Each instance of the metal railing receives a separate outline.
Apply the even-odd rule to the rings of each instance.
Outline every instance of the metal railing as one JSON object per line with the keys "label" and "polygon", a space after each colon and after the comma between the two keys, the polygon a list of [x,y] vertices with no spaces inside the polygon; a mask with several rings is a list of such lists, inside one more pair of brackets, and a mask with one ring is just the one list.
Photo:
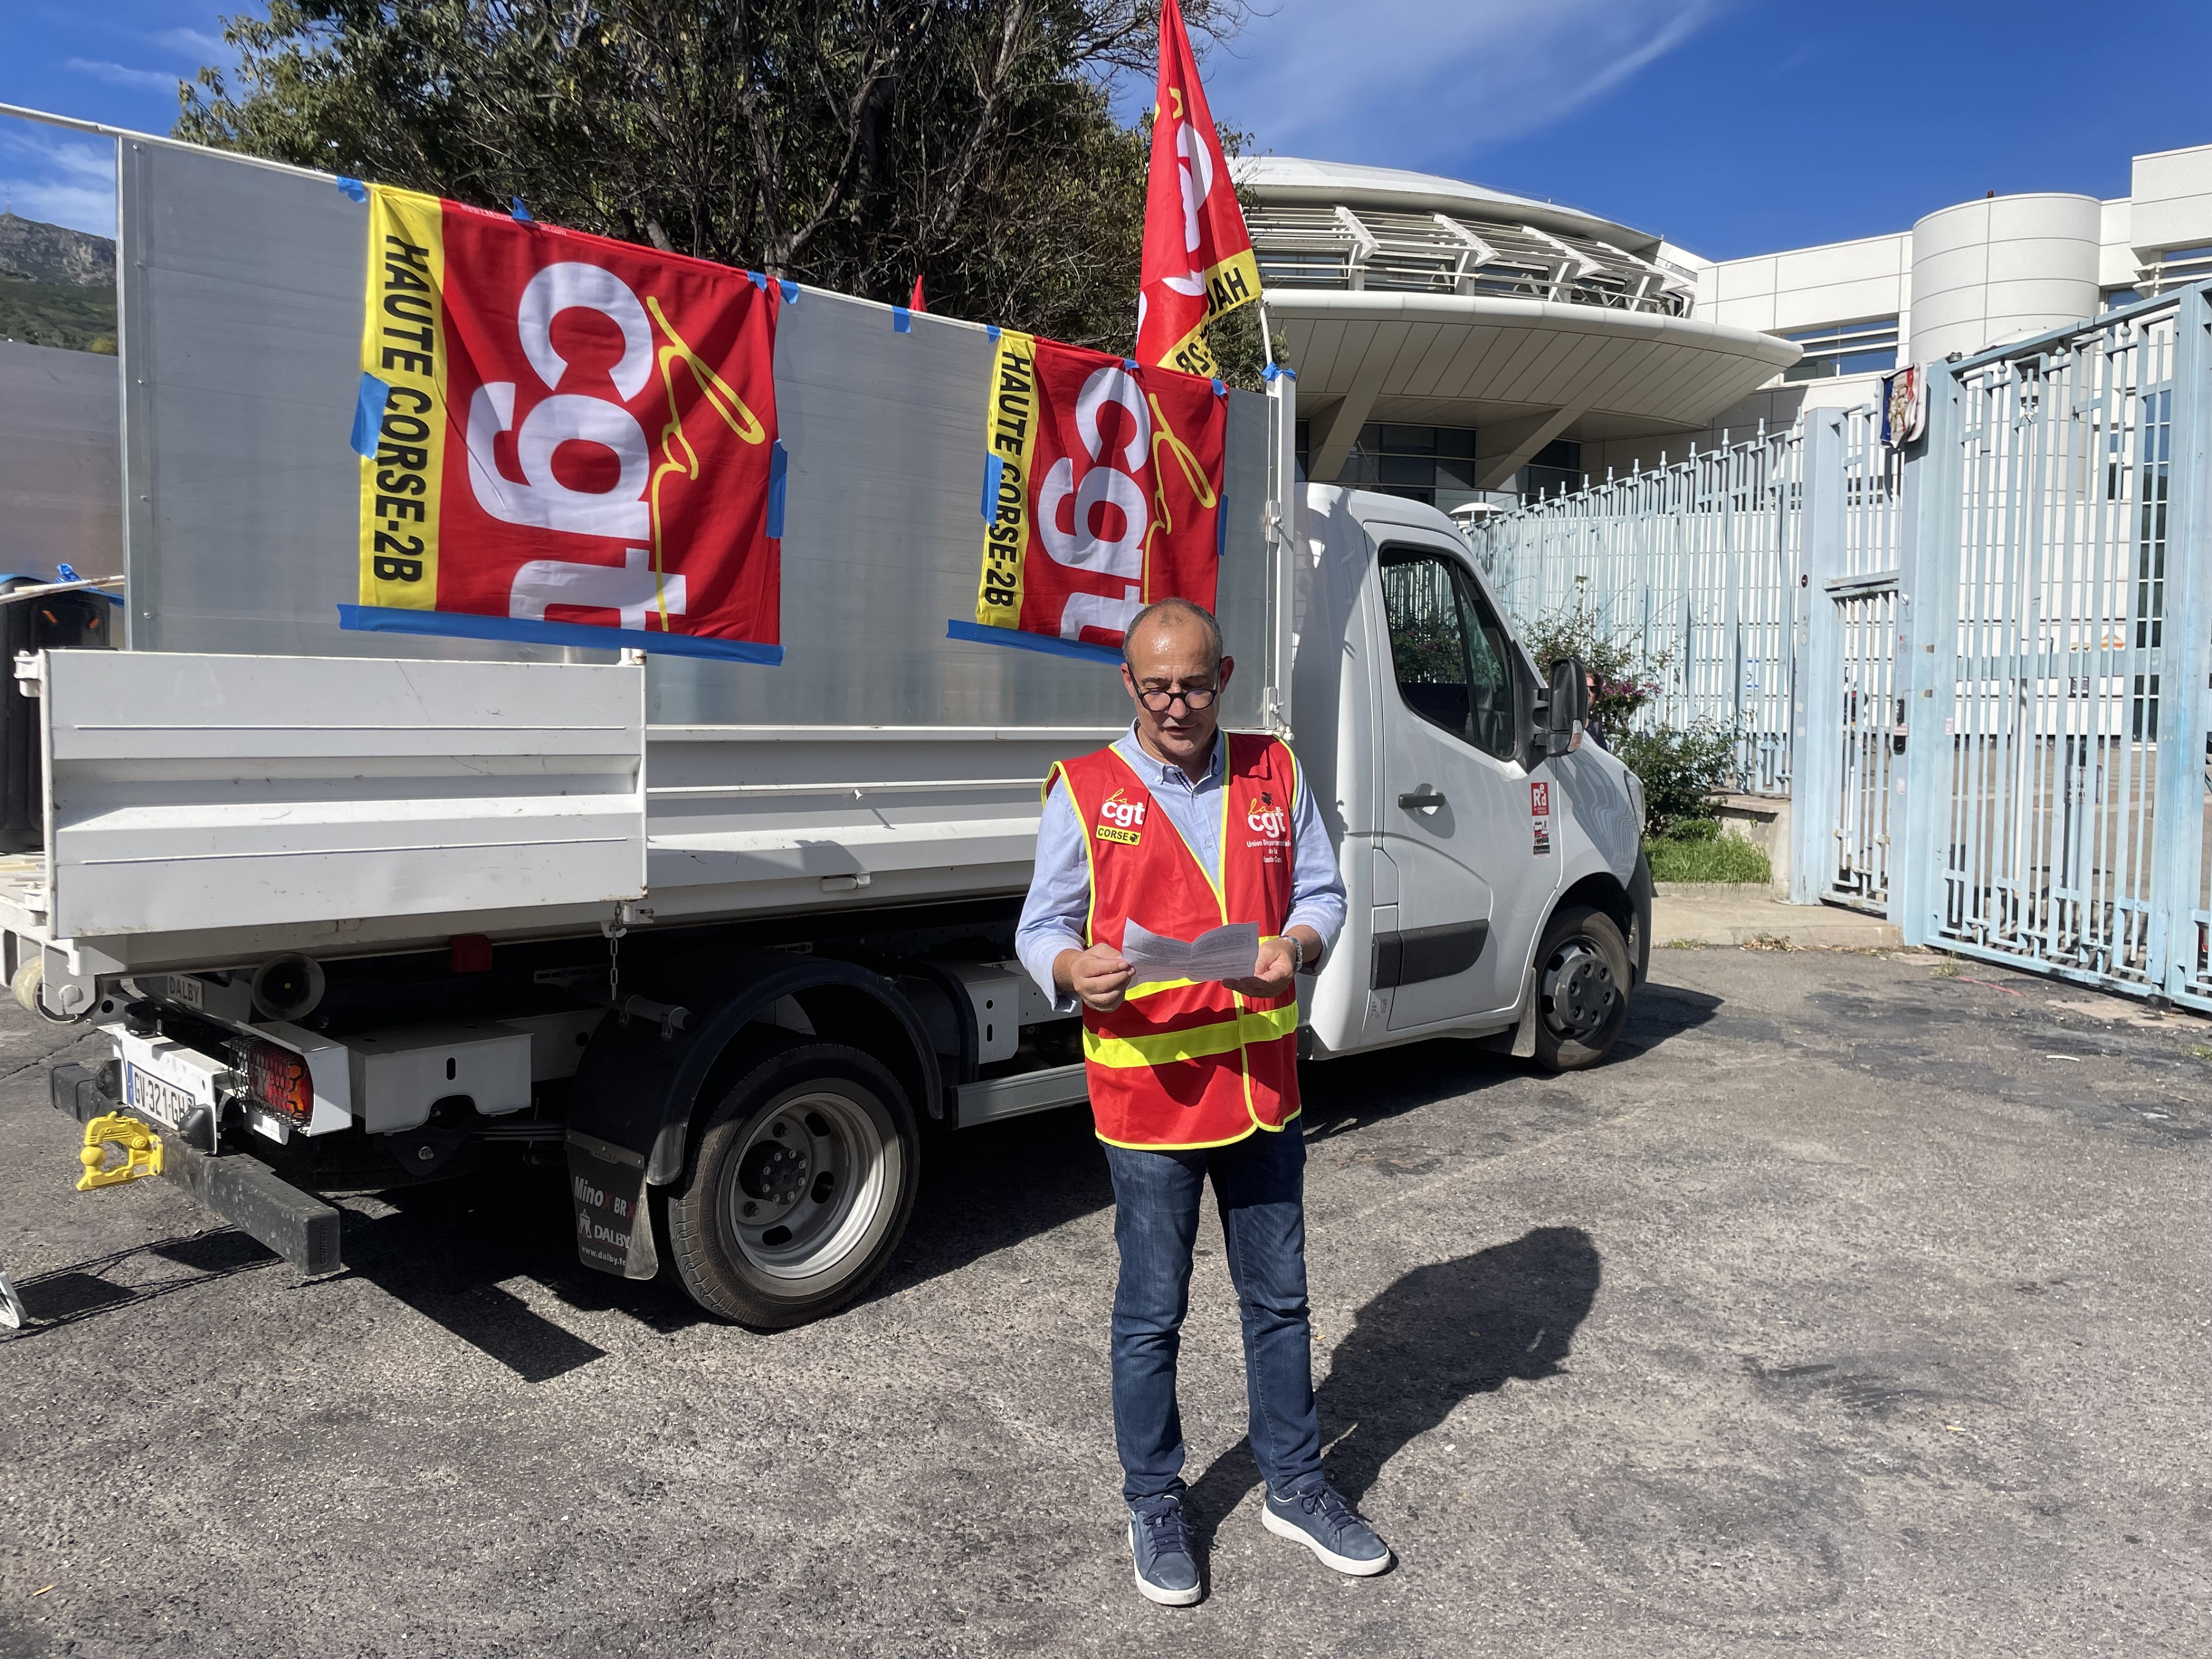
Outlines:
{"label": "metal railing", "polygon": [[2208,285],[2174,291],[2077,326],[1975,356],[1935,376],[1926,450],[1908,468],[1924,597],[1911,630],[1926,669],[1914,697],[1909,899],[1895,914],[1909,937],[2105,986],[2212,1006],[2212,351]]}
{"label": "metal railing", "polygon": [[1468,535],[1504,606],[1522,628],[1562,613],[1581,612],[1595,630],[1630,645],[1652,671],[1656,693],[1636,717],[1638,727],[1728,731],[1736,741],[1736,789],[1750,795],[1787,795],[1791,780],[1792,702],[1802,566],[1802,436],[1796,429],[1770,435],[1762,429],[1756,437],[1525,506],[1471,526]]}
{"label": "metal railing", "polygon": [[1741,790],[1791,798],[1790,896],[1884,913],[1909,941],[2212,1011],[2212,281],[1960,362],[1929,365],[1926,431],[1901,449],[1881,442],[1875,410],[1812,410],[1798,427],[1499,514],[1468,532],[1506,608],[1523,627],[1565,611],[1633,643],[1662,671],[1641,724],[1728,728],[1735,734]]}
{"label": "metal railing", "polygon": [[1434,293],[1531,299],[1686,317],[1693,303],[1694,279],[1676,268],[1593,239],[1510,222],[1431,213],[1296,204],[1257,206],[1247,218],[1263,284],[1270,289],[1321,289]]}

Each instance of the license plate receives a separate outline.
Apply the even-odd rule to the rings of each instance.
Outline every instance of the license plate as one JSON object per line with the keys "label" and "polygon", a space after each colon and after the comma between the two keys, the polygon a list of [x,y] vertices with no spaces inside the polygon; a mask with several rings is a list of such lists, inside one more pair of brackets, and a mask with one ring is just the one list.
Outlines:
{"label": "license plate", "polygon": [[184,1115],[198,1103],[190,1091],[131,1064],[125,1064],[125,1103],[131,1111],[173,1130],[179,1127]]}

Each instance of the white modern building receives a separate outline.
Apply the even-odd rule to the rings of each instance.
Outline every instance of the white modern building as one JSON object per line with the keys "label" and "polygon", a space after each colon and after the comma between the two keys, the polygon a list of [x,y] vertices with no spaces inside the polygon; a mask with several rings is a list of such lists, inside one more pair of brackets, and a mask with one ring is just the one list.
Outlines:
{"label": "white modern building", "polygon": [[1655,236],[1583,212],[1427,174],[1269,157],[1239,163],[1239,180],[1258,201],[1249,219],[1266,295],[1266,316],[1299,375],[1301,452],[1311,478],[1364,483],[1420,496],[1449,510],[1516,489],[1580,482],[1587,448],[1695,432],[1798,362],[1801,349],[1760,329],[1699,315],[1697,270],[1672,258]]}
{"label": "white modern building", "polygon": [[1596,477],[1795,421],[1802,409],[1872,402],[1881,374],[2075,322],[2136,297],[2212,276],[2212,144],[2134,157],[2130,194],[2110,202],[2063,192],[1996,196],[1938,209],[1899,233],[1717,262],[1628,228],[1569,209],[1429,175],[1270,157],[1240,164],[1240,177],[1259,204],[1249,219],[1273,324],[1298,373],[1304,456],[1310,476],[1414,494],[1449,509]]}

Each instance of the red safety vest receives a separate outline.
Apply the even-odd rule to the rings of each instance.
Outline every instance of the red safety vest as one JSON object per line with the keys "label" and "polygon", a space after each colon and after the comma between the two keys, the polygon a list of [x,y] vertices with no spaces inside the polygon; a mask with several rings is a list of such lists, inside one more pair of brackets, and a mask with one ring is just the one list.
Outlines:
{"label": "red safety vest", "polygon": [[[1299,776],[1288,747],[1265,735],[1230,734],[1224,791],[1220,884],[1201,865],[1129,763],[1111,747],[1053,767],[1043,790],[1064,779],[1082,828],[1092,879],[1085,943],[1119,945],[1132,918],[1156,933],[1186,939],[1228,922],[1257,921],[1263,937],[1280,935],[1288,915],[1293,886],[1292,819]],[[1111,1145],[1185,1151],[1231,1144],[1260,1129],[1279,1130],[1298,1114],[1296,996],[1249,999],[1217,982],[1175,981],[1133,986],[1123,1003],[1109,1014],[1083,1008],[1087,1080],[1097,1134]]]}

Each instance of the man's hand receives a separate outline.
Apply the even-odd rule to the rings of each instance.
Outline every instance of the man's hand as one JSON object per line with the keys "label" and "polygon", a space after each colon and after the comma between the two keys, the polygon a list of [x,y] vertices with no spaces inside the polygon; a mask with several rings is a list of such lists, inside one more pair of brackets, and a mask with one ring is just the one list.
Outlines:
{"label": "man's hand", "polygon": [[1121,1006],[1135,971],[1113,946],[1099,943],[1082,951],[1063,951],[1054,961],[1054,979],[1062,989],[1071,991],[1095,1012],[1108,1012]]}
{"label": "man's hand", "polygon": [[[1278,937],[1261,940],[1254,975],[1244,979],[1224,981],[1230,990],[1254,998],[1275,998],[1291,994],[1297,959],[1288,938]],[[1302,927],[1295,930],[1305,953],[1305,964],[1310,968],[1316,964],[1320,953],[1320,938],[1312,929]]]}

